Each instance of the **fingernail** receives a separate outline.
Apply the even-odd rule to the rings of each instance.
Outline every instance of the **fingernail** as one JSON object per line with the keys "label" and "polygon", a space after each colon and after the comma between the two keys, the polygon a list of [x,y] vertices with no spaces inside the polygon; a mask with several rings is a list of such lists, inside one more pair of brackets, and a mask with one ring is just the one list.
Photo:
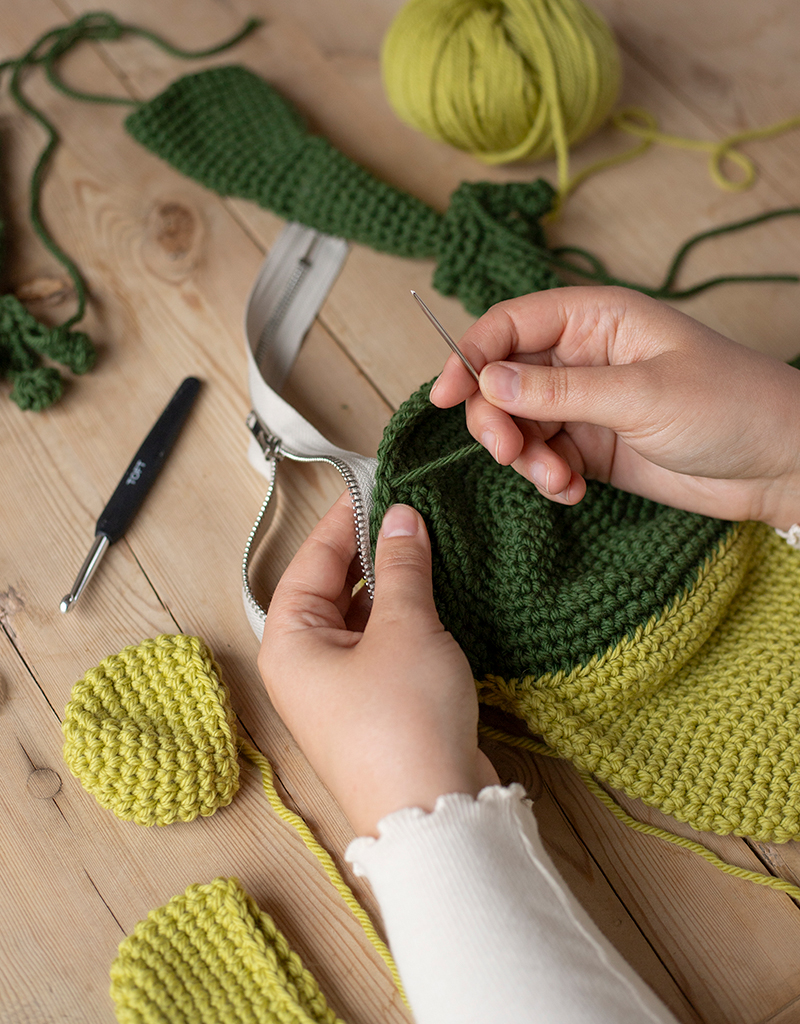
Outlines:
{"label": "fingernail", "polygon": [[492,430],[486,430],[481,436],[481,443],[497,461],[498,455],[498,446],[499,444],[497,435]]}
{"label": "fingernail", "polygon": [[531,478],[536,485],[549,493],[549,470],[547,464],[540,462],[534,462],[531,466]]}
{"label": "fingernail", "polygon": [[489,392],[501,401],[513,401],[519,396],[520,386],[519,376],[517,372],[506,365],[498,364],[491,364],[485,367],[481,375],[482,383]]}
{"label": "fingernail", "polygon": [[399,504],[390,507],[384,517],[381,531],[383,538],[405,537],[417,535],[419,520],[417,514],[410,506]]}
{"label": "fingernail", "polygon": [[437,378],[430,390],[429,395],[430,400],[433,400],[435,394],[438,388],[439,384],[439,378]]}

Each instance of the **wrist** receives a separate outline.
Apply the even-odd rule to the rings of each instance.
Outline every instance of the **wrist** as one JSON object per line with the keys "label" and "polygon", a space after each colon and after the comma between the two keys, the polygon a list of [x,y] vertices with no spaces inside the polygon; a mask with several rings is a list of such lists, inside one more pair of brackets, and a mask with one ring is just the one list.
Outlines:
{"label": "wrist", "polygon": [[356,834],[360,836],[378,836],[378,822],[393,813],[409,808],[418,808],[426,813],[432,813],[440,796],[458,793],[476,798],[484,787],[499,784],[499,778],[488,760],[479,753],[474,771],[449,771],[428,773],[414,777],[407,775],[392,785],[376,785],[374,780],[369,792],[362,793],[361,799],[345,801],[343,808]]}

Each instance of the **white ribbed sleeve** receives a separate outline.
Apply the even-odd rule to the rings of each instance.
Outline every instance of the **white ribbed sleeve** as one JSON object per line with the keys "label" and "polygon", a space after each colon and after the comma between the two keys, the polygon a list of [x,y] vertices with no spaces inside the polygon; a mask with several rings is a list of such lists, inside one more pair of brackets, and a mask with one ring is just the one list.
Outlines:
{"label": "white ribbed sleeve", "polygon": [[525,1022],[553,1022],[559,1024],[676,1024],[674,1018],[610,945],[570,893],[544,849],[532,811],[520,785],[487,787],[476,799],[459,793],[440,797],[432,814],[413,807],[399,811],[379,822],[379,838],[357,838],[345,853],[358,875],[367,876],[380,905],[392,953],[397,963],[417,1024],[518,1024]]}

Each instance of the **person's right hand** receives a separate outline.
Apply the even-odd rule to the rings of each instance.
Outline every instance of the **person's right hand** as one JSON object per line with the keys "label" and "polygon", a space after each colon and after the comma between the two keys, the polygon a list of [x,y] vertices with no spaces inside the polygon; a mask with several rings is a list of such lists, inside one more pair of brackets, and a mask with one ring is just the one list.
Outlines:
{"label": "person's right hand", "polygon": [[496,304],[467,331],[459,345],[480,375],[480,390],[453,354],[431,393],[431,401],[444,408],[466,401],[468,428],[501,464],[509,464],[555,501],[575,505],[585,494],[585,477],[599,480],[672,506],[731,520],[757,519],[784,530],[800,519],[800,371],[732,341],[666,305],[627,289],[574,287],[541,292]]}

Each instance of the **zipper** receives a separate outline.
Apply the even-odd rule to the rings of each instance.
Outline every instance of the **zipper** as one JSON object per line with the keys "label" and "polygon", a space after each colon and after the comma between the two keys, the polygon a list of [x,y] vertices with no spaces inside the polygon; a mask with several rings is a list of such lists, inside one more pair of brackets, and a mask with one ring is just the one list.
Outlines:
{"label": "zipper", "polygon": [[334,456],[302,456],[284,448],[281,439],[272,434],[262,422],[255,411],[251,411],[245,422],[263,451],[265,459],[274,462],[270,488],[248,542],[244,561],[245,577],[252,545],[272,494],[277,463],[285,458],[302,463],[326,463],[336,468],[342,477],[350,495],[357,541],[357,548],[365,585],[370,598],[374,597],[375,576],[371,553],[369,526],[363,495],[353,470],[345,460]]}

